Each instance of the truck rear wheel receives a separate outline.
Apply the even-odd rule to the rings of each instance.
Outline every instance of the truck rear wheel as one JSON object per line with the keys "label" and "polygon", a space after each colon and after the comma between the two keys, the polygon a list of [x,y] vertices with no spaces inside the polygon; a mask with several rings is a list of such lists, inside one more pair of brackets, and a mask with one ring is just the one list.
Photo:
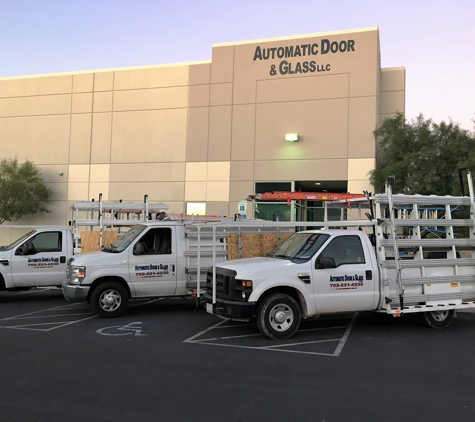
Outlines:
{"label": "truck rear wheel", "polygon": [[272,294],[264,299],[259,305],[257,311],[257,325],[261,333],[272,339],[284,339],[289,338],[294,335],[300,325],[301,313],[298,303],[291,296],[284,294]]}
{"label": "truck rear wheel", "polygon": [[91,295],[90,304],[95,314],[102,318],[108,318],[117,317],[123,314],[127,306],[128,296],[126,289],[119,283],[112,281],[99,284],[94,290]]}
{"label": "truck rear wheel", "polygon": [[443,310],[441,311],[424,312],[423,315],[424,320],[430,327],[438,329],[444,328],[448,326],[452,321],[454,317],[454,310]]}

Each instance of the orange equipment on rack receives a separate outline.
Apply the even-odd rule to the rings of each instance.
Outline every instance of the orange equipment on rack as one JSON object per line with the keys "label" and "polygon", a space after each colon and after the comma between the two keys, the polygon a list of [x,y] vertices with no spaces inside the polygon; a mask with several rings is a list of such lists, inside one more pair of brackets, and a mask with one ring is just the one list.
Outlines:
{"label": "orange equipment on rack", "polygon": [[249,201],[256,200],[264,200],[271,201],[286,200],[288,206],[291,200],[323,201],[331,201],[346,200],[358,198],[366,198],[365,194],[336,193],[320,192],[298,192],[276,191],[269,192],[252,195],[249,195],[246,200]]}

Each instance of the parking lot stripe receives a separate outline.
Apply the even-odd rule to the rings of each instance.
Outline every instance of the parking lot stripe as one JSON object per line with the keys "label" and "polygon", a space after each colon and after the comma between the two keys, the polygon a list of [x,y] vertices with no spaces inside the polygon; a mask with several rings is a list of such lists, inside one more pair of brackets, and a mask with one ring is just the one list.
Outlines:
{"label": "parking lot stripe", "polygon": [[189,338],[183,341],[185,343],[193,343],[195,338],[199,337],[211,330],[215,328],[217,328],[226,322],[227,322],[227,320],[223,320],[208,328]]}
{"label": "parking lot stripe", "polygon": [[334,356],[339,356],[350,334],[354,324],[358,315],[357,311],[353,316],[353,317],[348,326],[348,327],[340,341],[340,342],[336,349],[334,353]]}
{"label": "parking lot stripe", "polygon": [[[85,313],[70,313],[66,314],[62,314],[46,315],[42,315],[41,318],[48,318],[59,317],[72,316],[85,315]],[[35,319],[39,317],[37,316],[27,316],[23,317],[11,317],[11,319]],[[0,321],[4,321],[2,320],[0,320]]]}
{"label": "parking lot stripe", "polygon": [[295,343],[281,344],[269,346],[262,347],[262,348],[267,349],[282,347],[288,347],[302,345],[314,344],[318,343],[331,342],[340,341],[340,337],[335,339],[330,339],[320,340],[301,342]]}
{"label": "parking lot stripe", "polygon": [[[355,323],[358,313],[346,317],[324,318],[318,320],[320,321],[325,320],[326,324],[338,320],[345,319],[349,321],[347,325],[342,325],[340,320],[339,325],[300,329],[297,331],[301,334],[312,332],[320,332],[332,330],[345,330],[342,336],[334,337],[329,339],[321,338],[316,340],[280,343],[269,345],[257,346],[223,343],[224,341],[260,337],[261,333],[255,333],[241,334],[228,336],[206,337],[212,330],[219,329],[228,329],[230,330],[241,327],[249,327],[249,324],[226,324],[229,320],[225,319],[183,341],[186,343],[195,343],[216,346],[231,347],[258,350],[278,351],[288,353],[294,353],[338,357],[341,353]],[[306,350],[307,349],[294,350],[288,349],[293,347],[317,345],[326,343],[336,343],[336,348],[329,352]],[[206,338],[199,338],[204,336]]]}
{"label": "parking lot stripe", "polygon": [[71,305],[72,304],[67,304],[69,305],[64,305],[51,308],[44,309],[27,313],[1,319],[0,320],[1,321],[15,319],[21,318],[25,316],[36,314],[52,310],[56,310],[71,307],[76,307],[75,304]]}
{"label": "parking lot stripe", "polygon": [[[233,345],[221,343],[207,343],[199,341],[191,341],[191,343],[200,344],[204,344],[212,346],[220,346],[224,347],[237,348],[257,350],[271,351],[276,352],[290,353],[305,354],[314,355],[331,356],[329,357],[336,356],[333,354],[317,352],[313,352],[297,350],[288,350],[282,349],[272,348],[268,346],[259,347],[249,346],[237,345]],[[290,344],[287,346],[291,346],[294,344]]]}

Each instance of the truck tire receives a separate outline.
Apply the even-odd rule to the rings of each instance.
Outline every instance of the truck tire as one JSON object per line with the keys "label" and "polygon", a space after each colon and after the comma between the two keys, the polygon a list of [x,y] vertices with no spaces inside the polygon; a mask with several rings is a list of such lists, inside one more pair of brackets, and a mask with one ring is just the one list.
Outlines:
{"label": "truck tire", "polygon": [[261,333],[272,339],[287,339],[294,335],[300,325],[301,313],[298,303],[289,295],[279,293],[273,294],[265,298],[259,305],[257,311],[257,325]]}
{"label": "truck tire", "polygon": [[423,317],[426,324],[433,328],[438,329],[444,328],[448,326],[452,321],[454,317],[454,310],[444,310],[440,311],[424,312]]}
{"label": "truck tire", "polygon": [[90,305],[95,314],[101,318],[110,318],[117,317],[123,314],[127,306],[128,294],[125,288],[120,283],[112,281],[99,284],[93,291],[90,298]]}

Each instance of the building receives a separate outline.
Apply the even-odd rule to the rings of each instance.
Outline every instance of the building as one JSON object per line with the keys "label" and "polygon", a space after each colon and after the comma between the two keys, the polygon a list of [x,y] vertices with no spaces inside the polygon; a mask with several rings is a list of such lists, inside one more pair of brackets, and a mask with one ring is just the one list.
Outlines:
{"label": "building", "polygon": [[[238,211],[238,203],[254,192],[277,190],[330,191],[359,193],[371,189],[366,173],[374,168],[377,149],[373,133],[382,119],[405,109],[405,71],[404,67],[381,69],[378,27],[213,45],[211,61],[6,78],[0,79],[0,119],[1,157],[33,160],[42,170],[43,178],[55,192],[54,201],[47,206],[53,213],[24,218],[21,224],[66,224],[70,217],[69,206],[76,201],[97,199],[101,192],[107,200],[141,201],[146,193],[151,201],[168,203],[170,211],[233,215]],[[311,217],[284,204],[259,204],[259,217],[270,218],[278,212],[282,218],[303,219]],[[298,141],[287,142],[288,135],[293,135]]]}

